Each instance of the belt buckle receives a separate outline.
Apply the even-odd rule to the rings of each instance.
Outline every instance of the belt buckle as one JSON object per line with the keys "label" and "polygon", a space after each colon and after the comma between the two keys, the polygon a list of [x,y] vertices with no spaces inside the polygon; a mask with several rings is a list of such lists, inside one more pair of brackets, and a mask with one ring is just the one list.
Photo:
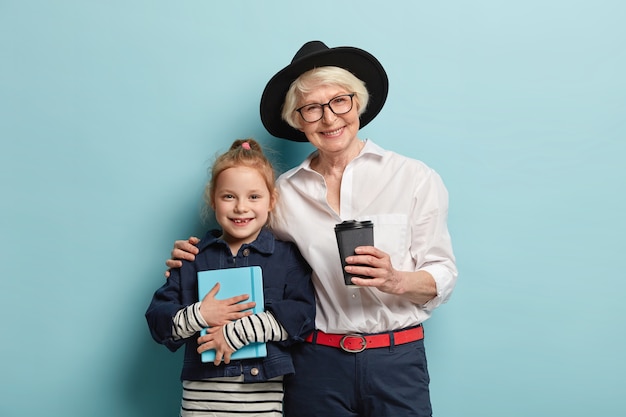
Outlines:
{"label": "belt buckle", "polygon": [[[356,334],[348,334],[344,336],[343,336],[340,341],[340,346],[343,351],[350,353],[357,353],[361,352],[365,350],[367,346],[366,338],[362,335]],[[362,346],[358,349],[351,349],[345,346],[345,342],[348,337],[352,337],[360,339],[361,341]]]}

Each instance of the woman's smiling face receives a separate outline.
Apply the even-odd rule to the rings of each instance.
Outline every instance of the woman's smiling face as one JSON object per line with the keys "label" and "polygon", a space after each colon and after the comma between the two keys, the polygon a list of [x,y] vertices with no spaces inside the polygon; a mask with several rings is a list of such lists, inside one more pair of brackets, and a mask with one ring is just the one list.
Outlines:
{"label": "woman's smiling face", "polygon": [[[323,107],[324,114],[322,118],[316,122],[308,123],[303,121],[301,130],[306,136],[309,142],[323,154],[334,154],[341,153],[351,148],[358,141],[357,134],[360,127],[360,123],[358,113],[358,97],[353,97],[354,103],[351,110],[345,114],[337,115],[332,112],[328,106]],[[304,95],[298,104],[298,107],[313,103],[324,104],[338,96],[352,93],[340,87],[329,85],[320,85],[311,92]]]}

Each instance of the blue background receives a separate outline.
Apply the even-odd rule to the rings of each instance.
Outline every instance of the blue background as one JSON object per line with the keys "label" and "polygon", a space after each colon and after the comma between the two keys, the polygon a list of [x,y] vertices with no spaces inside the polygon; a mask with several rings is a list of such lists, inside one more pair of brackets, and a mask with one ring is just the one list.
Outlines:
{"label": "blue background", "polygon": [[624,274],[626,111],[626,3],[619,1],[378,1],[177,1],[52,1],[0,0],[0,189],[2,194],[0,225],[2,342],[0,346],[0,416],[176,416],[180,398],[178,375],[182,357],[151,341],[143,315],[153,292],[163,281],[164,264],[174,240],[204,231],[198,214],[209,162],[236,138],[253,136],[270,149],[281,171],[298,163],[311,147],[270,138],[260,123],[257,106],[264,85],[308,39],[321,39],[330,46],[354,45],[374,53],[388,70],[391,91],[383,112],[360,133],[391,150],[425,161],[442,175],[450,192],[450,225],[461,275],[451,302],[439,309],[426,326],[434,414],[441,417],[592,416],[626,416]]}

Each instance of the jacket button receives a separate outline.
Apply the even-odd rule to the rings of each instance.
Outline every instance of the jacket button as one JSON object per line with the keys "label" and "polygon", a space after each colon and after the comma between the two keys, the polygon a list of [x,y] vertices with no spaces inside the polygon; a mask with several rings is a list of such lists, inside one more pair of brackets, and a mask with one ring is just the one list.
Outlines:
{"label": "jacket button", "polygon": [[247,248],[243,250],[243,256],[247,256],[245,257],[249,256],[250,253],[250,249]]}
{"label": "jacket button", "polygon": [[260,373],[259,372],[258,368],[252,368],[250,372],[252,376],[256,376]]}

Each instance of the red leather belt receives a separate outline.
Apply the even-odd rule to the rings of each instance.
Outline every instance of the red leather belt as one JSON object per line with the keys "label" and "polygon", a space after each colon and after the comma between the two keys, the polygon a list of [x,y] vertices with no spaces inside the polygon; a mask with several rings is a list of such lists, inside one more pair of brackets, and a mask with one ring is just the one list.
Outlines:
{"label": "red leather belt", "polygon": [[399,345],[423,339],[424,335],[422,325],[408,329],[393,332],[370,335],[350,334],[328,334],[320,331],[316,331],[308,336],[305,341],[311,343],[316,343],[321,345],[339,348],[347,352],[354,353],[361,352],[366,349],[375,348],[387,347],[392,344],[391,337],[393,334],[393,345]]}

